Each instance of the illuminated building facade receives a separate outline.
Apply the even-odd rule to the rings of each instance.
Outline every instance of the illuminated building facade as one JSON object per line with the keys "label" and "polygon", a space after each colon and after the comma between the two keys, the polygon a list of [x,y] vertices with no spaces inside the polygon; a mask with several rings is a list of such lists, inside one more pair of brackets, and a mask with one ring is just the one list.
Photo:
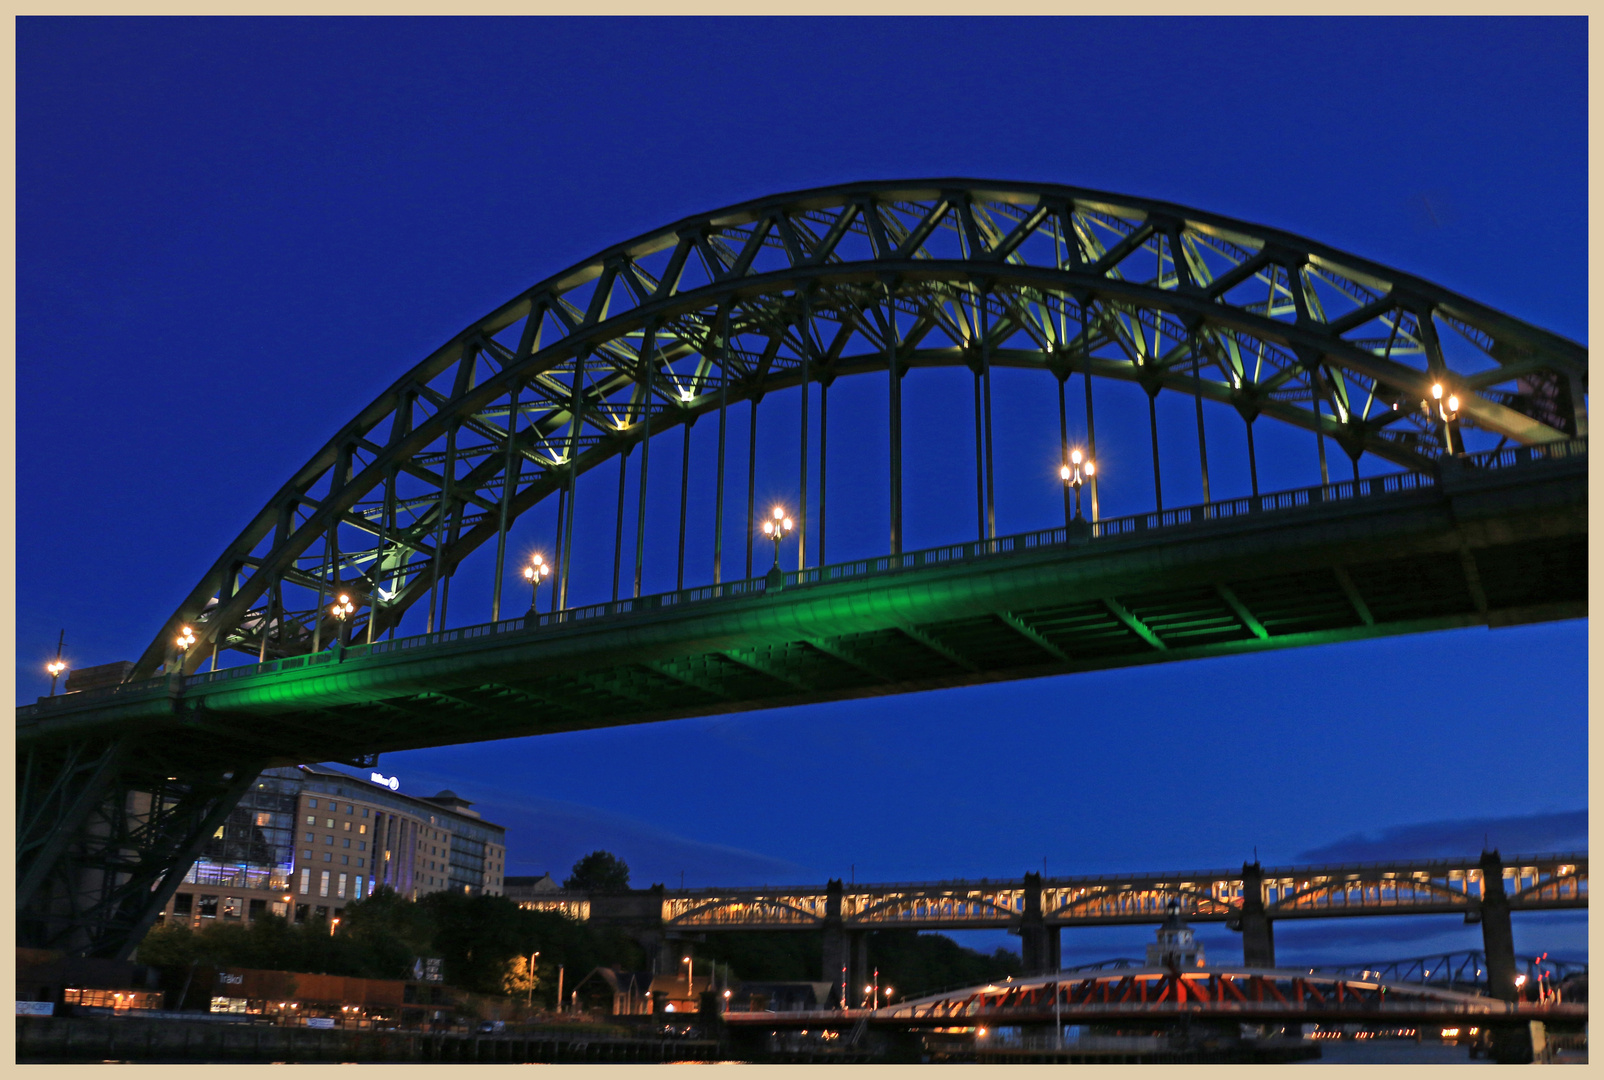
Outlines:
{"label": "illuminated building facade", "polygon": [[447,790],[431,797],[404,796],[376,773],[369,781],[315,765],[265,770],[208,843],[163,912],[162,921],[199,928],[215,921],[247,924],[267,911],[302,922],[310,918],[339,919],[345,906],[384,885],[411,899],[449,889],[471,894],[500,895],[504,890],[505,828],[483,820],[468,801]]}

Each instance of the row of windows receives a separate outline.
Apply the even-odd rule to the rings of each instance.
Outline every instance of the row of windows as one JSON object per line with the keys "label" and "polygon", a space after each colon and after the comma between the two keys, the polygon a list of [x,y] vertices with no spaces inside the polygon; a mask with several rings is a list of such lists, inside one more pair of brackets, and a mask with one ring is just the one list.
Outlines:
{"label": "row of windows", "polygon": [[[323,804],[326,809],[332,811],[338,811],[340,806],[338,801],[325,799]],[[308,808],[316,809],[320,806],[318,799],[310,796],[307,801]],[[345,804],[343,812],[347,814],[353,814],[355,809],[352,804]],[[370,816],[370,809],[363,806],[360,817],[366,818]]]}
{"label": "row of windows", "polygon": [[[327,834],[323,836],[323,844],[332,846],[336,837],[332,835]],[[309,832],[304,834],[304,841],[308,843],[312,843],[316,841],[316,834]],[[366,842],[358,839],[356,846],[358,850],[366,851]],[[346,848],[352,848],[352,840],[344,837],[342,846]]]}
{"label": "row of windows", "polygon": [[[305,815],[305,825],[315,826],[318,820],[316,815]],[[334,829],[336,823],[334,818],[324,818],[324,828]],[[366,823],[357,823],[356,833],[365,835],[368,827]],[[342,831],[348,832],[352,831],[352,821],[344,821]]]}
{"label": "row of windows", "polygon": [[[302,854],[303,861],[312,861],[313,857],[312,851],[308,849],[303,849]],[[347,855],[342,855],[339,862],[343,865],[351,865],[351,856]],[[322,861],[327,863],[333,861],[333,852],[325,852]],[[355,865],[361,867],[365,865],[365,859],[357,856]]]}
{"label": "row of windows", "polygon": [[[334,896],[345,899],[349,880],[352,888],[351,897],[355,899],[361,899],[364,878],[361,874],[352,876],[342,872],[333,876],[329,870],[320,871],[317,881],[318,895],[324,897],[330,896],[331,881],[336,889]],[[313,885],[312,872],[310,868],[301,870],[299,886],[300,895],[308,895]]]}

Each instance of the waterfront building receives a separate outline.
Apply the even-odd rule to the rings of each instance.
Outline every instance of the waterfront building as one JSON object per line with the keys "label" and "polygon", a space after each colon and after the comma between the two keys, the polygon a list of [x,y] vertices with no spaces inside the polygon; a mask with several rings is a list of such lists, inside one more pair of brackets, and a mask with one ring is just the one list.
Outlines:
{"label": "waterfront building", "polygon": [[398,783],[375,774],[369,781],[317,765],[268,769],[263,772],[207,844],[163,912],[162,921],[200,927],[215,921],[248,924],[265,911],[300,922],[312,918],[339,919],[345,905],[385,884],[410,899],[449,889],[469,894],[500,895],[504,889],[505,828],[483,820],[468,801],[447,790],[426,798],[399,794]]}
{"label": "waterfront building", "polygon": [[1184,920],[1179,901],[1172,897],[1166,907],[1167,917],[1156,933],[1157,940],[1146,948],[1146,963],[1148,967],[1185,968],[1202,968],[1205,963],[1204,947],[1196,942],[1194,932]]}
{"label": "waterfront building", "polygon": [[562,891],[561,885],[548,872],[538,876],[529,875],[511,876],[504,878],[503,894],[516,901],[528,899],[548,898]]}

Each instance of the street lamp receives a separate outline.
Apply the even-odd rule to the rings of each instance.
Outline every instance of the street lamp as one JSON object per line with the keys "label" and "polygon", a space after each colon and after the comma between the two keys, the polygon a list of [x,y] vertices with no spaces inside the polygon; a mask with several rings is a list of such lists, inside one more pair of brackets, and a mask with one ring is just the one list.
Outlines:
{"label": "street lamp", "polygon": [[682,961],[687,967],[687,1000],[691,999],[693,996],[692,979],[694,967],[692,957],[686,956]]}
{"label": "street lamp", "polygon": [[195,644],[196,638],[190,626],[184,625],[175,641],[177,656],[175,670],[181,672],[186,651]]}
{"label": "street lamp", "polygon": [[524,568],[523,575],[531,586],[531,614],[537,613],[537,596],[539,584],[551,574],[551,567],[540,554],[535,554],[532,558],[531,565]]}
{"label": "street lamp", "polygon": [[1061,467],[1060,473],[1061,479],[1067,488],[1074,491],[1074,518],[1078,520],[1082,518],[1081,499],[1081,487],[1086,480],[1095,475],[1095,464],[1090,457],[1083,458],[1081,450],[1077,448],[1070,452],[1070,463]]}
{"label": "street lamp", "polygon": [[1451,424],[1457,420],[1461,400],[1455,394],[1446,394],[1443,385],[1439,382],[1434,382],[1430,390],[1434,406],[1427,406],[1425,402],[1422,403],[1428,415],[1434,410],[1444,425],[1445,448],[1451,457],[1454,452]]}
{"label": "street lamp", "polygon": [[772,517],[763,523],[764,534],[773,540],[775,551],[774,566],[778,568],[781,542],[793,528],[793,520],[786,515],[782,506],[775,506],[772,510]]}
{"label": "street lamp", "polygon": [[353,613],[355,608],[348,593],[341,593],[331,606],[330,613],[336,620],[337,629],[336,634],[336,645],[343,648],[345,622]]}
{"label": "street lamp", "polygon": [[532,1009],[532,994],[535,980],[536,963],[541,952],[537,951],[532,953],[530,957],[528,999],[527,1003],[528,1007]]}

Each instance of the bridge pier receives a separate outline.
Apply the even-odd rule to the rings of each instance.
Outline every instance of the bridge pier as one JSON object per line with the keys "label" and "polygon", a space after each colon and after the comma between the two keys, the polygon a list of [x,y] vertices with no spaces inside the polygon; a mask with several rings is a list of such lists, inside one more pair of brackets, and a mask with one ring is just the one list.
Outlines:
{"label": "bridge pier", "polygon": [[1243,936],[1244,965],[1252,967],[1275,967],[1273,925],[1265,910],[1261,866],[1258,862],[1243,865],[1243,901],[1240,918],[1229,924],[1231,928],[1239,930]]}
{"label": "bridge pier", "polygon": [[833,1000],[840,1000],[845,971],[849,964],[848,941],[841,914],[844,888],[841,879],[831,879],[826,886],[826,910],[823,924],[822,947],[821,980],[831,983],[834,988]]}
{"label": "bridge pier", "polygon": [[1483,852],[1479,861],[1484,880],[1480,910],[1484,953],[1486,958],[1489,996],[1507,1002],[1517,1001],[1519,995],[1515,984],[1516,970],[1509,902],[1503,883],[1501,856],[1497,850]]}
{"label": "bridge pier", "polygon": [[864,999],[863,987],[870,984],[869,941],[869,931],[854,931],[849,934],[851,953],[850,980],[847,997],[849,1005],[856,1006]]}
{"label": "bridge pier", "polygon": [[[1049,933],[1044,921],[1042,906],[1042,879],[1040,873],[1026,873],[1024,880],[1025,907],[1021,917],[1020,928],[1023,973],[1027,975],[1038,975],[1056,969],[1055,958],[1052,954],[1058,950],[1049,946]],[[1052,944],[1056,945],[1057,932],[1055,927],[1052,936]]]}

